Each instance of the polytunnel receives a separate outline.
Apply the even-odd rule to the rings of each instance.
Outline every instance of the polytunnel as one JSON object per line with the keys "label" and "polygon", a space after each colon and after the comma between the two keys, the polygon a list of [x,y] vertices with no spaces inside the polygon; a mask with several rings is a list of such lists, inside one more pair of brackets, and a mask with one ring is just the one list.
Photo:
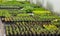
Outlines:
{"label": "polytunnel", "polygon": [[60,0],[0,0],[0,36],[59,36],[60,34]]}

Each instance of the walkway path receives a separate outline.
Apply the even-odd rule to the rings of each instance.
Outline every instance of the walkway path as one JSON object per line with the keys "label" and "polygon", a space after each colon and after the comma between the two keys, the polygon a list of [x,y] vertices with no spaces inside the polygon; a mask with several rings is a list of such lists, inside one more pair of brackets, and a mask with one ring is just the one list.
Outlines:
{"label": "walkway path", "polygon": [[0,20],[0,36],[5,36],[5,32],[4,25],[1,20],[1,17]]}

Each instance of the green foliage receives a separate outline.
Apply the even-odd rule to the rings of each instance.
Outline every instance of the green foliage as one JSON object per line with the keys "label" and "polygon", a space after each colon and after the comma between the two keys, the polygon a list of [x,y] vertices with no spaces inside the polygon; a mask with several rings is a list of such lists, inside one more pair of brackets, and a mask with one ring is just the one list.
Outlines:
{"label": "green foliage", "polygon": [[[15,5],[20,5],[21,3],[20,2],[12,1],[8,1],[6,2],[0,3],[0,5],[13,5],[11,6]],[[17,4],[17,3],[18,3],[19,4]]]}
{"label": "green foliage", "polygon": [[18,17],[23,16],[21,17],[26,16],[31,16],[28,14],[17,14]]}
{"label": "green foliage", "polygon": [[52,34],[56,33],[57,30],[58,32],[58,28],[54,25],[44,25],[42,26]]}
{"label": "green foliage", "polygon": [[10,17],[11,16],[8,12],[7,10],[0,10],[1,14],[0,12],[0,16]]}
{"label": "green foliage", "polygon": [[[17,34],[20,35],[20,34],[23,35],[23,34],[26,34],[27,35],[27,34],[33,34],[36,35],[37,33],[38,35],[42,33],[45,33],[48,34],[49,33],[53,34],[56,33],[57,31],[59,31],[58,33],[60,33],[60,31],[59,31],[60,29],[57,27],[57,25],[60,25],[59,21],[60,21],[60,17],[57,16],[55,15],[51,14],[51,12],[49,10],[47,10],[34,4],[31,4],[29,2],[25,2],[25,1],[23,2],[16,1],[14,0],[13,2],[12,1],[8,1],[8,2],[3,2],[2,3],[0,2],[0,5],[2,5],[2,6],[11,6],[13,8],[14,6],[17,6],[17,7],[24,7],[20,9],[11,9],[11,10],[8,10],[8,9],[0,9],[0,16],[4,16],[5,18],[2,18],[2,20],[4,20],[4,22],[10,22],[11,23],[10,26],[6,26],[6,35],[17,35]],[[43,25],[43,23],[45,24],[43,21],[51,21],[50,25]],[[34,15],[29,15],[29,13],[33,13]],[[20,22],[20,21],[25,21],[25,22]],[[15,22],[12,24],[11,22]],[[51,24],[54,24],[54,25],[51,25]],[[38,22],[38,21],[40,21]],[[16,23],[16,22],[18,22]],[[40,22],[42,22],[40,23]],[[57,20],[56,20],[57,19]],[[19,21],[19,22],[18,21]],[[48,22],[47,22],[48,23]],[[42,24],[41,24],[42,23]],[[40,24],[41,24],[41,25]],[[43,25],[43,26],[42,26]],[[44,28],[43,28],[44,27]]]}
{"label": "green foliage", "polygon": [[42,11],[38,10],[40,11],[37,10],[32,12],[35,14],[40,15],[48,15],[49,14],[50,16],[51,12],[49,11]]}

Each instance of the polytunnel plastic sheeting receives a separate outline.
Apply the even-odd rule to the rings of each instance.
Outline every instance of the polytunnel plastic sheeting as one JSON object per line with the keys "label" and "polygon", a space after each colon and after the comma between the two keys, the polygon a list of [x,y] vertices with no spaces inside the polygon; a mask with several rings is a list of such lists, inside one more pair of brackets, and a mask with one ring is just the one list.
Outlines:
{"label": "polytunnel plastic sheeting", "polygon": [[47,0],[43,0],[42,4],[43,2],[42,6],[45,8],[47,8]]}
{"label": "polytunnel plastic sheeting", "polygon": [[43,4],[44,0],[36,0],[40,2],[40,4]]}
{"label": "polytunnel plastic sheeting", "polygon": [[[42,5],[42,7],[44,7],[45,8],[48,9],[47,5],[48,6],[48,4],[50,4],[51,5],[50,3],[48,3],[48,0],[36,0],[39,1],[37,2],[38,5],[38,2],[40,3],[40,5]],[[51,7],[49,6],[49,7]],[[48,3],[48,4],[47,3]]]}
{"label": "polytunnel plastic sheeting", "polygon": [[35,4],[42,5],[42,7],[46,8],[47,2],[47,0],[30,0],[30,2]]}
{"label": "polytunnel plastic sheeting", "polygon": [[29,1],[31,0],[26,0]]}
{"label": "polytunnel plastic sheeting", "polygon": [[32,3],[36,4],[37,0],[30,0],[31,5]]}
{"label": "polytunnel plastic sheeting", "polygon": [[50,1],[47,1],[46,8],[52,11],[53,11],[53,5],[54,4],[50,3]]}
{"label": "polytunnel plastic sheeting", "polygon": [[50,0],[46,1],[51,4],[48,5],[51,5],[46,8],[49,8],[50,7],[53,12],[59,14],[60,16],[60,0]]}
{"label": "polytunnel plastic sheeting", "polygon": [[40,0],[36,0],[36,4],[39,6],[42,6],[42,1]]}
{"label": "polytunnel plastic sheeting", "polygon": [[38,2],[36,4],[42,5],[44,3],[42,2],[44,1],[40,0],[35,1]]}

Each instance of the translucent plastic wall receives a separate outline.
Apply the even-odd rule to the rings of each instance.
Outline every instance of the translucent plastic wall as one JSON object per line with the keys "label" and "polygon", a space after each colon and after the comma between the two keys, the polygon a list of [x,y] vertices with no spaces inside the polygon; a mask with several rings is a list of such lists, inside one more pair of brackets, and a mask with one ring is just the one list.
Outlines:
{"label": "translucent plastic wall", "polygon": [[32,3],[36,4],[37,0],[30,0],[31,5]]}
{"label": "translucent plastic wall", "polygon": [[50,2],[53,6],[54,7],[52,7],[54,12],[59,14],[60,16],[60,0],[49,0]]}
{"label": "translucent plastic wall", "polygon": [[47,7],[46,5],[47,8],[55,13],[59,14],[60,16],[60,0],[47,0],[47,5],[46,3]]}

